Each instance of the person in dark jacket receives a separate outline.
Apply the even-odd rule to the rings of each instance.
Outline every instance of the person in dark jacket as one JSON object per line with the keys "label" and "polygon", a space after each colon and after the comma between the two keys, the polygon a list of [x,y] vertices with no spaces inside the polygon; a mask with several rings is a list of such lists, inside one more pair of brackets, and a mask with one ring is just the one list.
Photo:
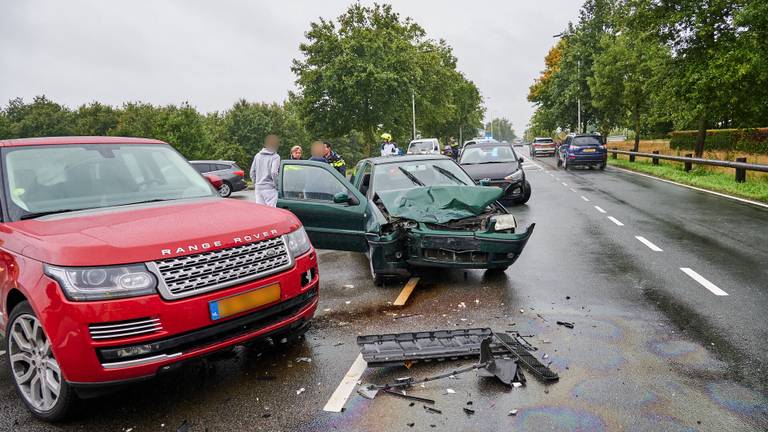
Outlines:
{"label": "person in dark jacket", "polygon": [[302,158],[302,150],[301,146],[297,145],[294,145],[290,150],[290,154],[289,159],[292,160],[301,160]]}
{"label": "person in dark jacket", "polygon": [[310,147],[310,156],[309,160],[319,162],[328,163],[324,156],[325,152],[325,143],[321,141],[314,141]]}
{"label": "person in dark jacket", "polygon": [[342,157],[332,150],[332,145],[328,142],[323,142],[325,151],[323,155],[326,161],[338,171],[342,176],[346,176],[346,163]]}

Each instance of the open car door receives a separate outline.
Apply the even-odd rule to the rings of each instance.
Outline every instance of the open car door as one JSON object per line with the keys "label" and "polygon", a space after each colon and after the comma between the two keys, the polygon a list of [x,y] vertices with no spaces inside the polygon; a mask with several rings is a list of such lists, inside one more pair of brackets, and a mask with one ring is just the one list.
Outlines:
{"label": "open car door", "polygon": [[293,160],[282,161],[278,185],[279,196],[277,206],[291,211],[300,219],[314,246],[319,249],[327,249],[366,252],[368,248],[365,231],[368,202],[367,198],[357,190],[335,169],[331,165],[313,161]]}

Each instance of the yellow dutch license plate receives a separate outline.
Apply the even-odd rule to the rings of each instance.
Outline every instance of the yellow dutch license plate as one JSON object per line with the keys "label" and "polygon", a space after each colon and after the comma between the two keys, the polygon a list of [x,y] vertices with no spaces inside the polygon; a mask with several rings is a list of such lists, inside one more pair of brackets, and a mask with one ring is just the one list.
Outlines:
{"label": "yellow dutch license plate", "polygon": [[586,148],[588,149],[584,149],[583,152],[588,153],[594,152],[597,151],[593,148]]}
{"label": "yellow dutch license plate", "polygon": [[209,302],[209,308],[211,319],[216,320],[230,316],[262,306],[279,300],[281,292],[280,285],[276,283],[227,298]]}

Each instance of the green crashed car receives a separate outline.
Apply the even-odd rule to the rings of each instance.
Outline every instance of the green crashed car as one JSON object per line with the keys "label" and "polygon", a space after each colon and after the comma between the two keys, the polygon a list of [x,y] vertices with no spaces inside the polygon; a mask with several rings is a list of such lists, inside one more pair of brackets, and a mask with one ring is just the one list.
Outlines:
{"label": "green crashed car", "polygon": [[278,207],[290,210],[301,220],[315,248],[363,252],[369,256],[371,274],[377,284],[387,277],[408,276],[413,267],[445,267],[465,269],[506,269],[519,257],[534,229],[534,223],[519,233],[514,217],[497,201],[503,192],[501,188],[477,186],[469,175],[452,159],[438,155],[369,158],[359,162],[349,181],[329,165],[313,161],[283,160],[280,178]]}

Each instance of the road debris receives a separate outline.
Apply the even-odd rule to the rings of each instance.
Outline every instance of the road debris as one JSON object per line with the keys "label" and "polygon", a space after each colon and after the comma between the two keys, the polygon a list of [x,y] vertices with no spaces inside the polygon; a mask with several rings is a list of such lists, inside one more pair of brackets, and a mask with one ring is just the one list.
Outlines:
{"label": "road debris", "polygon": [[379,391],[377,387],[370,384],[366,384],[360,386],[357,390],[358,394],[359,394],[365,398],[373,400],[377,395]]}
{"label": "road debris", "polygon": [[418,283],[420,279],[419,277],[412,277],[408,281],[399,295],[393,304],[395,306],[404,306],[407,301]]}
{"label": "road debris", "polygon": [[565,326],[566,327],[570,329],[573,329],[574,327],[574,323],[562,321],[556,321],[557,325]]}
{"label": "road debris", "polygon": [[446,390],[447,394],[454,394],[456,393],[454,389],[449,388]]}
{"label": "road debris", "polygon": [[475,414],[475,410],[465,407],[463,407],[463,411],[468,415],[472,415]]}
{"label": "road debris", "polygon": [[436,414],[442,414],[442,411],[438,409],[425,405],[423,405],[423,408],[428,412]]}
{"label": "road debris", "polygon": [[312,361],[312,359],[307,357],[297,357],[295,360],[296,363],[302,363],[300,362],[311,363]]}
{"label": "road debris", "polygon": [[305,388],[303,387],[301,388],[296,391],[296,395],[299,395],[303,393],[304,391],[305,393]]}
{"label": "road debris", "polygon": [[508,416],[516,416],[518,412],[517,408],[509,411]]}
{"label": "road debris", "polygon": [[[431,399],[406,394],[405,392],[399,392],[392,390],[388,388],[384,388],[381,392],[398,397],[414,401],[430,404],[435,404],[435,401]],[[410,402],[412,403],[408,406],[413,406],[414,402]]]}

